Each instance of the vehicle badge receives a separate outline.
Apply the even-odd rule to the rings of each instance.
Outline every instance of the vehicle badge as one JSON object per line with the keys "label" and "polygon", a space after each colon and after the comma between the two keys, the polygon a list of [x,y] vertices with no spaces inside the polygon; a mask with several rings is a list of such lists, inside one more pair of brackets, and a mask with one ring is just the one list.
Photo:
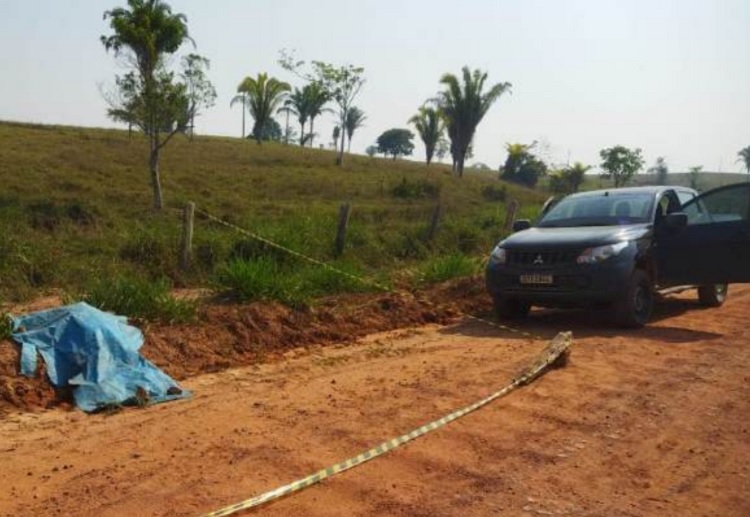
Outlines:
{"label": "vehicle badge", "polygon": [[537,256],[533,262],[534,265],[543,265],[544,263],[543,259],[541,255],[537,255]]}

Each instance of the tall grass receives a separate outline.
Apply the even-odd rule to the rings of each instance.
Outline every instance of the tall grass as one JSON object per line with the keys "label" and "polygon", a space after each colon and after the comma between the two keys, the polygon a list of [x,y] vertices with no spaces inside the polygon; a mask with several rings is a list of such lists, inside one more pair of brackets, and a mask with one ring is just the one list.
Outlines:
{"label": "tall grass", "polygon": [[353,276],[348,276],[337,271],[303,263],[287,264],[280,264],[271,257],[261,257],[245,260],[240,259],[232,260],[220,269],[217,275],[217,285],[222,289],[230,290],[240,301],[278,301],[285,304],[298,307],[310,305],[315,298],[345,292],[360,292],[374,289],[371,285],[355,279],[360,274],[348,266],[338,264],[336,268]]}
{"label": "tall grass", "polygon": [[469,257],[461,254],[455,254],[446,256],[434,258],[425,263],[420,269],[417,279],[419,284],[423,285],[444,282],[452,279],[471,276],[477,274],[481,271],[481,261],[476,258]]}
{"label": "tall grass", "polygon": [[5,340],[10,338],[12,333],[12,321],[10,315],[4,313],[0,313],[0,341]]}
{"label": "tall grass", "polygon": [[143,279],[123,276],[111,279],[99,279],[89,282],[86,290],[70,297],[69,302],[83,301],[102,310],[144,321],[157,321],[167,323],[183,323],[193,321],[197,308],[197,302],[191,300],[177,299],[170,292],[170,283],[166,280],[150,281]]}

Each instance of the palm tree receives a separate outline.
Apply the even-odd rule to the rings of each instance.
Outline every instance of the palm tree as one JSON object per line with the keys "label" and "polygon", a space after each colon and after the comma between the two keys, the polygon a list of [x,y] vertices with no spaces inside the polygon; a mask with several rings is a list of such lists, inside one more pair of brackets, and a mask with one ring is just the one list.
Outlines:
{"label": "palm tree", "polygon": [[510,89],[511,84],[507,82],[495,84],[486,93],[482,92],[488,75],[478,70],[470,71],[468,67],[462,67],[462,84],[454,74],[444,74],[440,81],[446,89],[439,93],[438,101],[439,106],[445,116],[454,155],[454,171],[460,178],[463,174],[464,164],[468,150],[472,142],[477,127],[493,103],[504,93]]}
{"label": "palm tree", "polygon": [[419,110],[417,114],[410,118],[408,122],[414,125],[419,135],[425,146],[426,152],[426,162],[429,167],[432,160],[437,145],[443,133],[445,126],[443,118],[437,109],[423,105]]}
{"label": "palm tree", "polygon": [[304,146],[306,140],[305,125],[309,117],[310,110],[308,100],[303,90],[295,88],[293,92],[288,96],[284,103],[285,107],[288,107],[291,113],[297,116],[297,119],[300,124],[300,146]]}
{"label": "palm tree", "polygon": [[362,126],[367,117],[362,110],[355,106],[353,106],[348,110],[346,119],[344,125],[348,139],[348,152],[350,152],[352,138],[355,130]]}
{"label": "palm tree", "polygon": [[303,88],[303,91],[307,101],[308,110],[308,115],[310,119],[310,146],[313,147],[314,133],[314,122],[315,118],[325,112],[329,112],[330,110],[324,108],[325,104],[329,102],[330,98],[330,94],[325,90],[321,83],[315,81],[310,83]]}
{"label": "palm tree", "polygon": [[[750,146],[748,146],[738,152],[738,156],[740,157],[737,161],[743,160],[745,168],[747,173],[750,175]],[[750,181],[750,176],[748,177],[749,181]]]}
{"label": "palm tree", "polygon": [[[117,8],[104,12],[104,19],[110,18],[110,26],[115,33],[100,38],[107,51],[112,50],[116,56],[126,53],[132,60],[135,71],[124,78],[137,86],[139,106],[142,112],[140,125],[149,138],[149,165],[154,198],[154,208],[159,211],[163,205],[159,166],[160,151],[177,131],[171,131],[163,141],[160,134],[165,130],[160,122],[159,112],[164,106],[165,93],[164,88],[166,75],[162,73],[166,55],[174,54],[186,41],[192,42],[188,32],[186,15],[180,13],[173,14],[170,6],[161,0],[127,0],[128,8]],[[128,123],[135,123],[130,112]]]}
{"label": "palm tree", "polygon": [[245,115],[249,101],[248,95],[245,93],[241,93],[232,98],[230,104],[230,108],[234,106],[235,104],[240,103],[242,104],[242,129],[241,138],[244,138],[246,134],[245,123]]}
{"label": "palm tree", "polygon": [[269,123],[274,113],[283,99],[284,94],[292,88],[288,84],[273,77],[269,77],[267,73],[259,73],[256,78],[250,77],[246,77],[240,84],[237,91],[240,93],[246,93],[249,98],[249,110],[254,119],[254,124],[252,133],[255,138],[257,143],[261,144],[264,131]]}
{"label": "palm tree", "polygon": [[294,109],[288,104],[288,99],[286,99],[283,106],[277,109],[277,113],[286,115],[285,120],[284,142],[287,146],[289,143],[291,133],[290,129],[289,120],[289,115],[295,113]]}

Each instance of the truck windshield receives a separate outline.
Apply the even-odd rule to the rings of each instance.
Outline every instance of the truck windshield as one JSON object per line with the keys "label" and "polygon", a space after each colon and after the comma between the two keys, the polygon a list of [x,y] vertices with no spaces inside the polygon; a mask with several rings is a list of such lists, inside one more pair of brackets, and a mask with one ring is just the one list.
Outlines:
{"label": "truck windshield", "polygon": [[540,227],[612,226],[650,222],[654,196],[649,193],[632,193],[613,191],[594,195],[575,195],[564,198],[547,213],[536,226]]}

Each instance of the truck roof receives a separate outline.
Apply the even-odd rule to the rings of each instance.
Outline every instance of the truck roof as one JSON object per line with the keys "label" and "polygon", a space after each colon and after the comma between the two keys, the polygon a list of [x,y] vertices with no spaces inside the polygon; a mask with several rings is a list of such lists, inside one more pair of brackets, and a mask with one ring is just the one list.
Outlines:
{"label": "truck roof", "polygon": [[641,186],[637,187],[627,187],[604,189],[576,193],[571,195],[577,197],[604,195],[605,193],[620,194],[635,194],[642,193],[656,195],[669,190],[673,190],[677,192],[689,192],[698,195],[697,191],[688,187],[676,186]]}

